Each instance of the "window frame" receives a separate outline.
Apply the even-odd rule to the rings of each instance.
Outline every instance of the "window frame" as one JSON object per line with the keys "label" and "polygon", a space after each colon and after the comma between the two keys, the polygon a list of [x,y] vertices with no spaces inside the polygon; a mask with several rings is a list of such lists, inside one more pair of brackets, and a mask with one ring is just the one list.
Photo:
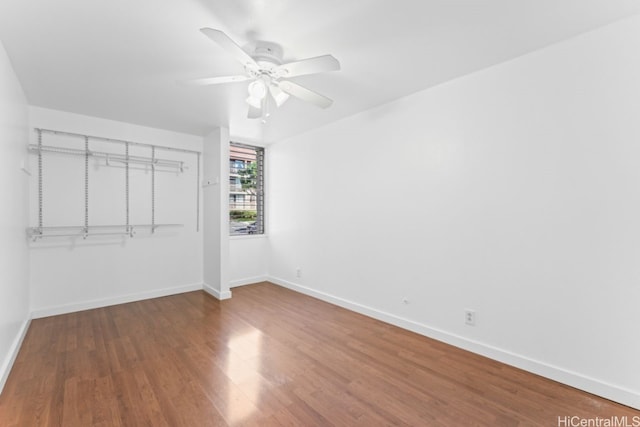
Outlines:
{"label": "window frame", "polygon": [[[244,207],[238,209],[238,202],[231,202],[232,195],[239,195],[237,187],[231,188],[230,184],[227,196],[229,202],[228,215],[230,237],[255,236],[262,236],[266,235],[265,219],[265,180],[264,172],[265,154],[265,147],[233,141],[230,141],[229,158],[230,171],[229,172],[229,183],[232,180],[242,181],[240,170],[248,170],[251,162],[246,159],[241,159],[233,158],[234,147],[246,150],[252,150],[255,154],[256,171],[255,178],[255,195],[248,193],[244,194]],[[232,211],[251,210],[246,208],[246,204],[250,205],[254,203],[253,201],[246,202],[246,200],[255,197],[255,220],[252,225],[250,221],[243,221],[233,220]],[[233,223],[237,224],[240,222],[248,222],[246,229],[241,226],[236,226],[234,229]],[[239,162],[243,162],[244,167],[238,168],[237,166]]]}

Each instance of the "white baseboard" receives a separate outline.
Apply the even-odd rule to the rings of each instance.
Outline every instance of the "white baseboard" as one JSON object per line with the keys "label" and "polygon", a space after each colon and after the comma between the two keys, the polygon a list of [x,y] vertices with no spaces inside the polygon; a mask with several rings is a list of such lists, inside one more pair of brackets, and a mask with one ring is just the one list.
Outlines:
{"label": "white baseboard", "polygon": [[202,287],[203,290],[213,296],[217,299],[220,300],[224,300],[229,299],[233,296],[231,291],[227,291],[221,292],[217,290],[211,286],[205,283]]}
{"label": "white baseboard", "polygon": [[0,367],[0,394],[2,393],[10,372],[12,368],[28,329],[32,318],[28,318],[22,323],[21,327],[16,336],[5,359]]}
{"label": "white baseboard", "polygon": [[640,410],[640,392],[613,385],[578,373],[542,362],[486,344],[416,322],[357,303],[322,292],[285,280],[270,276],[267,280],[278,285],[319,299],[419,334],[472,352],[576,388]]}
{"label": "white baseboard", "polygon": [[231,281],[229,285],[230,287],[231,288],[248,285],[257,283],[269,280],[268,276],[257,276]]}
{"label": "white baseboard", "polygon": [[203,289],[203,284],[199,283],[155,290],[101,299],[49,307],[38,309],[32,311],[32,317],[33,319],[69,313],[131,302],[160,297],[194,291]]}

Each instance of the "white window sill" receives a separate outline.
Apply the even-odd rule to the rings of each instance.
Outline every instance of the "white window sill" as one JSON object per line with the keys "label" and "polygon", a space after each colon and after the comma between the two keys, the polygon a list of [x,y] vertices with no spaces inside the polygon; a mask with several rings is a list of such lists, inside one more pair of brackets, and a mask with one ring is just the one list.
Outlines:
{"label": "white window sill", "polygon": [[229,238],[233,240],[239,240],[258,239],[264,239],[268,238],[268,234],[248,234],[246,235],[230,235]]}

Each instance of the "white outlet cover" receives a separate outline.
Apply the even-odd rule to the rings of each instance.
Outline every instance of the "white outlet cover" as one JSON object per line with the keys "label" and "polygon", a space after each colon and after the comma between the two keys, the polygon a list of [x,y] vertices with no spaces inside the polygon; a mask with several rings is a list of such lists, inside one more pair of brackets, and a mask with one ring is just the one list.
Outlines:
{"label": "white outlet cover", "polygon": [[467,309],[464,311],[465,315],[465,324],[472,326],[476,326],[476,311]]}

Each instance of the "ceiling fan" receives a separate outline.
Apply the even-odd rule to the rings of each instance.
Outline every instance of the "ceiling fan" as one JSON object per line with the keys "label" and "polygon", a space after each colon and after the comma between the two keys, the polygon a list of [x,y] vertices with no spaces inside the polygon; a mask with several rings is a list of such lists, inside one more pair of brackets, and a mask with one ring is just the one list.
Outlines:
{"label": "ceiling fan", "polygon": [[183,82],[192,85],[209,85],[249,81],[248,90],[249,95],[246,101],[249,106],[248,118],[262,118],[264,122],[269,115],[269,99],[270,97],[278,108],[292,96],[322,108],[327,108],[334,102],[327,97],[286,79],[292,77],[339,70],[341,65],[338,60],[331,55],[324,55],[283,64],[282,57],[282,50],[278,44],[263,42],[257,42],[253,51],[250,55],[222,31],[209,28],[201,28],[201,32],[221,47],[232,57],[244,66],[245,74],[228,76],[201,78]]}

